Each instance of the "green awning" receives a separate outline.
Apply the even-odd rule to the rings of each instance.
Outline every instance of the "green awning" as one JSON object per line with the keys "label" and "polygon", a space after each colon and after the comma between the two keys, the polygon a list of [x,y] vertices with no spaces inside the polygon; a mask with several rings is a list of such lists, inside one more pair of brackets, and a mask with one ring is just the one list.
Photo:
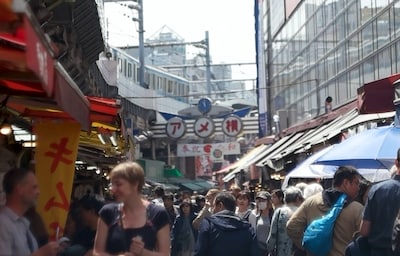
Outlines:
{"label": "green awning", "polygon": [[214,188],[214,186],[208,182],[206,181],[199,181],[201,182],[196,182],[195,185],[203,187],[203,189],[210,190],[208,189]]}
{"label": "green awning", "polygon": [[204,188],[200,186],[195,184],[196,183],[181,183],[180,185],[190,190],[195,191],[202,191],[206,190]]}
{"label": "green awning", "polygon": [[173,169],[164,169],[164,177],[168,178],[171,177],[183,177],[182,173],[180,172],[181,171],[175,168],[171,168]]}

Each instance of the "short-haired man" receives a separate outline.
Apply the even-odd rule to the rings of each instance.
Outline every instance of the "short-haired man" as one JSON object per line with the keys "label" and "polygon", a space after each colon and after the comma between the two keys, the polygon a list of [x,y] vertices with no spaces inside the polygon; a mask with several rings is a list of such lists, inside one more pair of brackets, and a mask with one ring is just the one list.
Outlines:
{"label": "short-haired man", "polygon": [[236,214],[235,216],[236,201],[233,195],[228,192],[221,192],[216,195],[214,202],[214,214],[204,219],[201,224],[195,249],[195,256],[218,256],[222,255],[237,256],[255,256],[260,254],[255,233],[254,230],[248,222],[241,220]]}
{"label": "short-haired man", "polygon": [[341,166],[336,171],[333,178],[333,186],[306,199],[293,214],[287,223],[287,234],[293,241],[298,248],[302,248],[302,242],[304,230],[312,221],[321,217],[327,213],[343,192],[347,195],[346,202],[340,214],[336,220],[333,235],[332,248],[327,256],[333,256],[344,255],[346,246],[352,241],[353,234],[358,231],[360,226],[363,206],[354,200],[358,194],[359,189],[360,175],[355,168],[348,166]]}
{"label": "short-haired man", "polygon": [[30,222],[23,216],[27,210],[34,206],[35,206],[39,193],[38,183],[33,171],[20,168],[16,168],[8,171],[5,175],[3,181],[3,186],[6,196],[6,203],[4,207],[0,209],[0,255],[15,256],[13,255],[23,256],[28,255],[37,256],[41,255],[46,256],[56,255],[59,247],[57,242],[50,242],[38,249],[38,245],[36,240],[29,228]]}
{"label": "short-haired man", "polygon": [[394,255],[392,252],[391,242],[393,226],[395,220],[400,208],[400,149],[397,150],[397,158],[395,161],[395,165],[397,169],[393,178],[379,183],[372,186],[369,192],[367,201],[365,207],[360,231],[360,235],[368,238],[368,243],[370,247],[370,256],[385,256]]}

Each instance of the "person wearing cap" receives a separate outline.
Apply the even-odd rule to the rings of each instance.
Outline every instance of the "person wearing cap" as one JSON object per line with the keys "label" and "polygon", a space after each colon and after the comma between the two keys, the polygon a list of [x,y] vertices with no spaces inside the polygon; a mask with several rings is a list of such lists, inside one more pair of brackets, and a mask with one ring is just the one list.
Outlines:
{"label": "person wearing cap", "polygon": [[286,224],[289,219],[303,201],[302,191],[298,188],[294,186],[290,186],[285,189],[284,194],[284,199],[285,205],[281,206],[280,208],[276,209],[272,217],[271,227],[266,242],[267,248],[269,253],[275,252],[274,255],[279,256],[293,255],[294,251],[293,242],[287,234],[286,229]]}
{"label": "person wearing cap", "polygon": [[266,191],[261,191],[256,194],[256,209],[258,209],[258,213],[256,217],[256,234],[258,242],[259,247],[262,252],[261,256],[262,255],[267,255],[267,250],[266,243],[270,228],[270,223],[271,217],[270,210],[272,207],[271,194]]}

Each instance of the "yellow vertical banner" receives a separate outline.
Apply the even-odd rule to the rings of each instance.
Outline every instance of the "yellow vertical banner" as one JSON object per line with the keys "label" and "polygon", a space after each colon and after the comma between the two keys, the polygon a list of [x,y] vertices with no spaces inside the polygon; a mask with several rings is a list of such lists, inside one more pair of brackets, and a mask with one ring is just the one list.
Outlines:
{"label": "yellow vertical banner", "polygon": [[63,234],[69,208],[75,169],[75,162],[77,155],[80,131],[80,123],[63,121],[63,122],[46,121],[34,124],[34,133],[37,137],[37,145],[35,153],[35,170],[40,189],[40,193],[37,210],[42,217],[46,225],[51,240],[55,239]]}

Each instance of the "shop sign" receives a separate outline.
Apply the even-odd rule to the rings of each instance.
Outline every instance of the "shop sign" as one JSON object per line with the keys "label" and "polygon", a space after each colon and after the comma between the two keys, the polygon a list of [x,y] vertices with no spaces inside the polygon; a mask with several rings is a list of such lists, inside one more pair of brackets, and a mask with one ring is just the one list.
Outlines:
{"label": "shop sign", "polygon": [[207,155],[212,155],[215,153],[216,156],[220,158],[226,155],[231,155],[240,154],[240,144],[237,142],[233,142],[229,143],[224,143],[202,144],[177,144],[177,157],[187,157]]}
{"label": "shop sign", "polygon": [[235,115],[230,115],[223,120],[222,125],[222,131],[228,136],[235,137],[242,132],[243,128],[243,124],[241,119],[239,116]]}
{"label": "shop sign", "polygon": [[166,134],[170,137],[175,139],[179,139],[180,138],[185,134],[186,130],[186,126],[185,122],[182,118],[178,117],[174,117],[170,119],[169,119],[166,125]]}
{"label": "shop sign", "polygon": [[45,43],[43,43],[33,25],[26,18],[24,21],[26,32],[26,42],[27,40],[26,49],[26,58],[28,68],[32,70],[40,80],[43,88],[48,96],[50,97],[53,95],[54,87],[54,61],[51,53]]}
{"label": "shop sign", "polygon": [[206,138],[213,134],[215,127],[213,120],[207,117],[201,117],[197,119],[194,124],[194,132],[197,136],[202,138]]}

